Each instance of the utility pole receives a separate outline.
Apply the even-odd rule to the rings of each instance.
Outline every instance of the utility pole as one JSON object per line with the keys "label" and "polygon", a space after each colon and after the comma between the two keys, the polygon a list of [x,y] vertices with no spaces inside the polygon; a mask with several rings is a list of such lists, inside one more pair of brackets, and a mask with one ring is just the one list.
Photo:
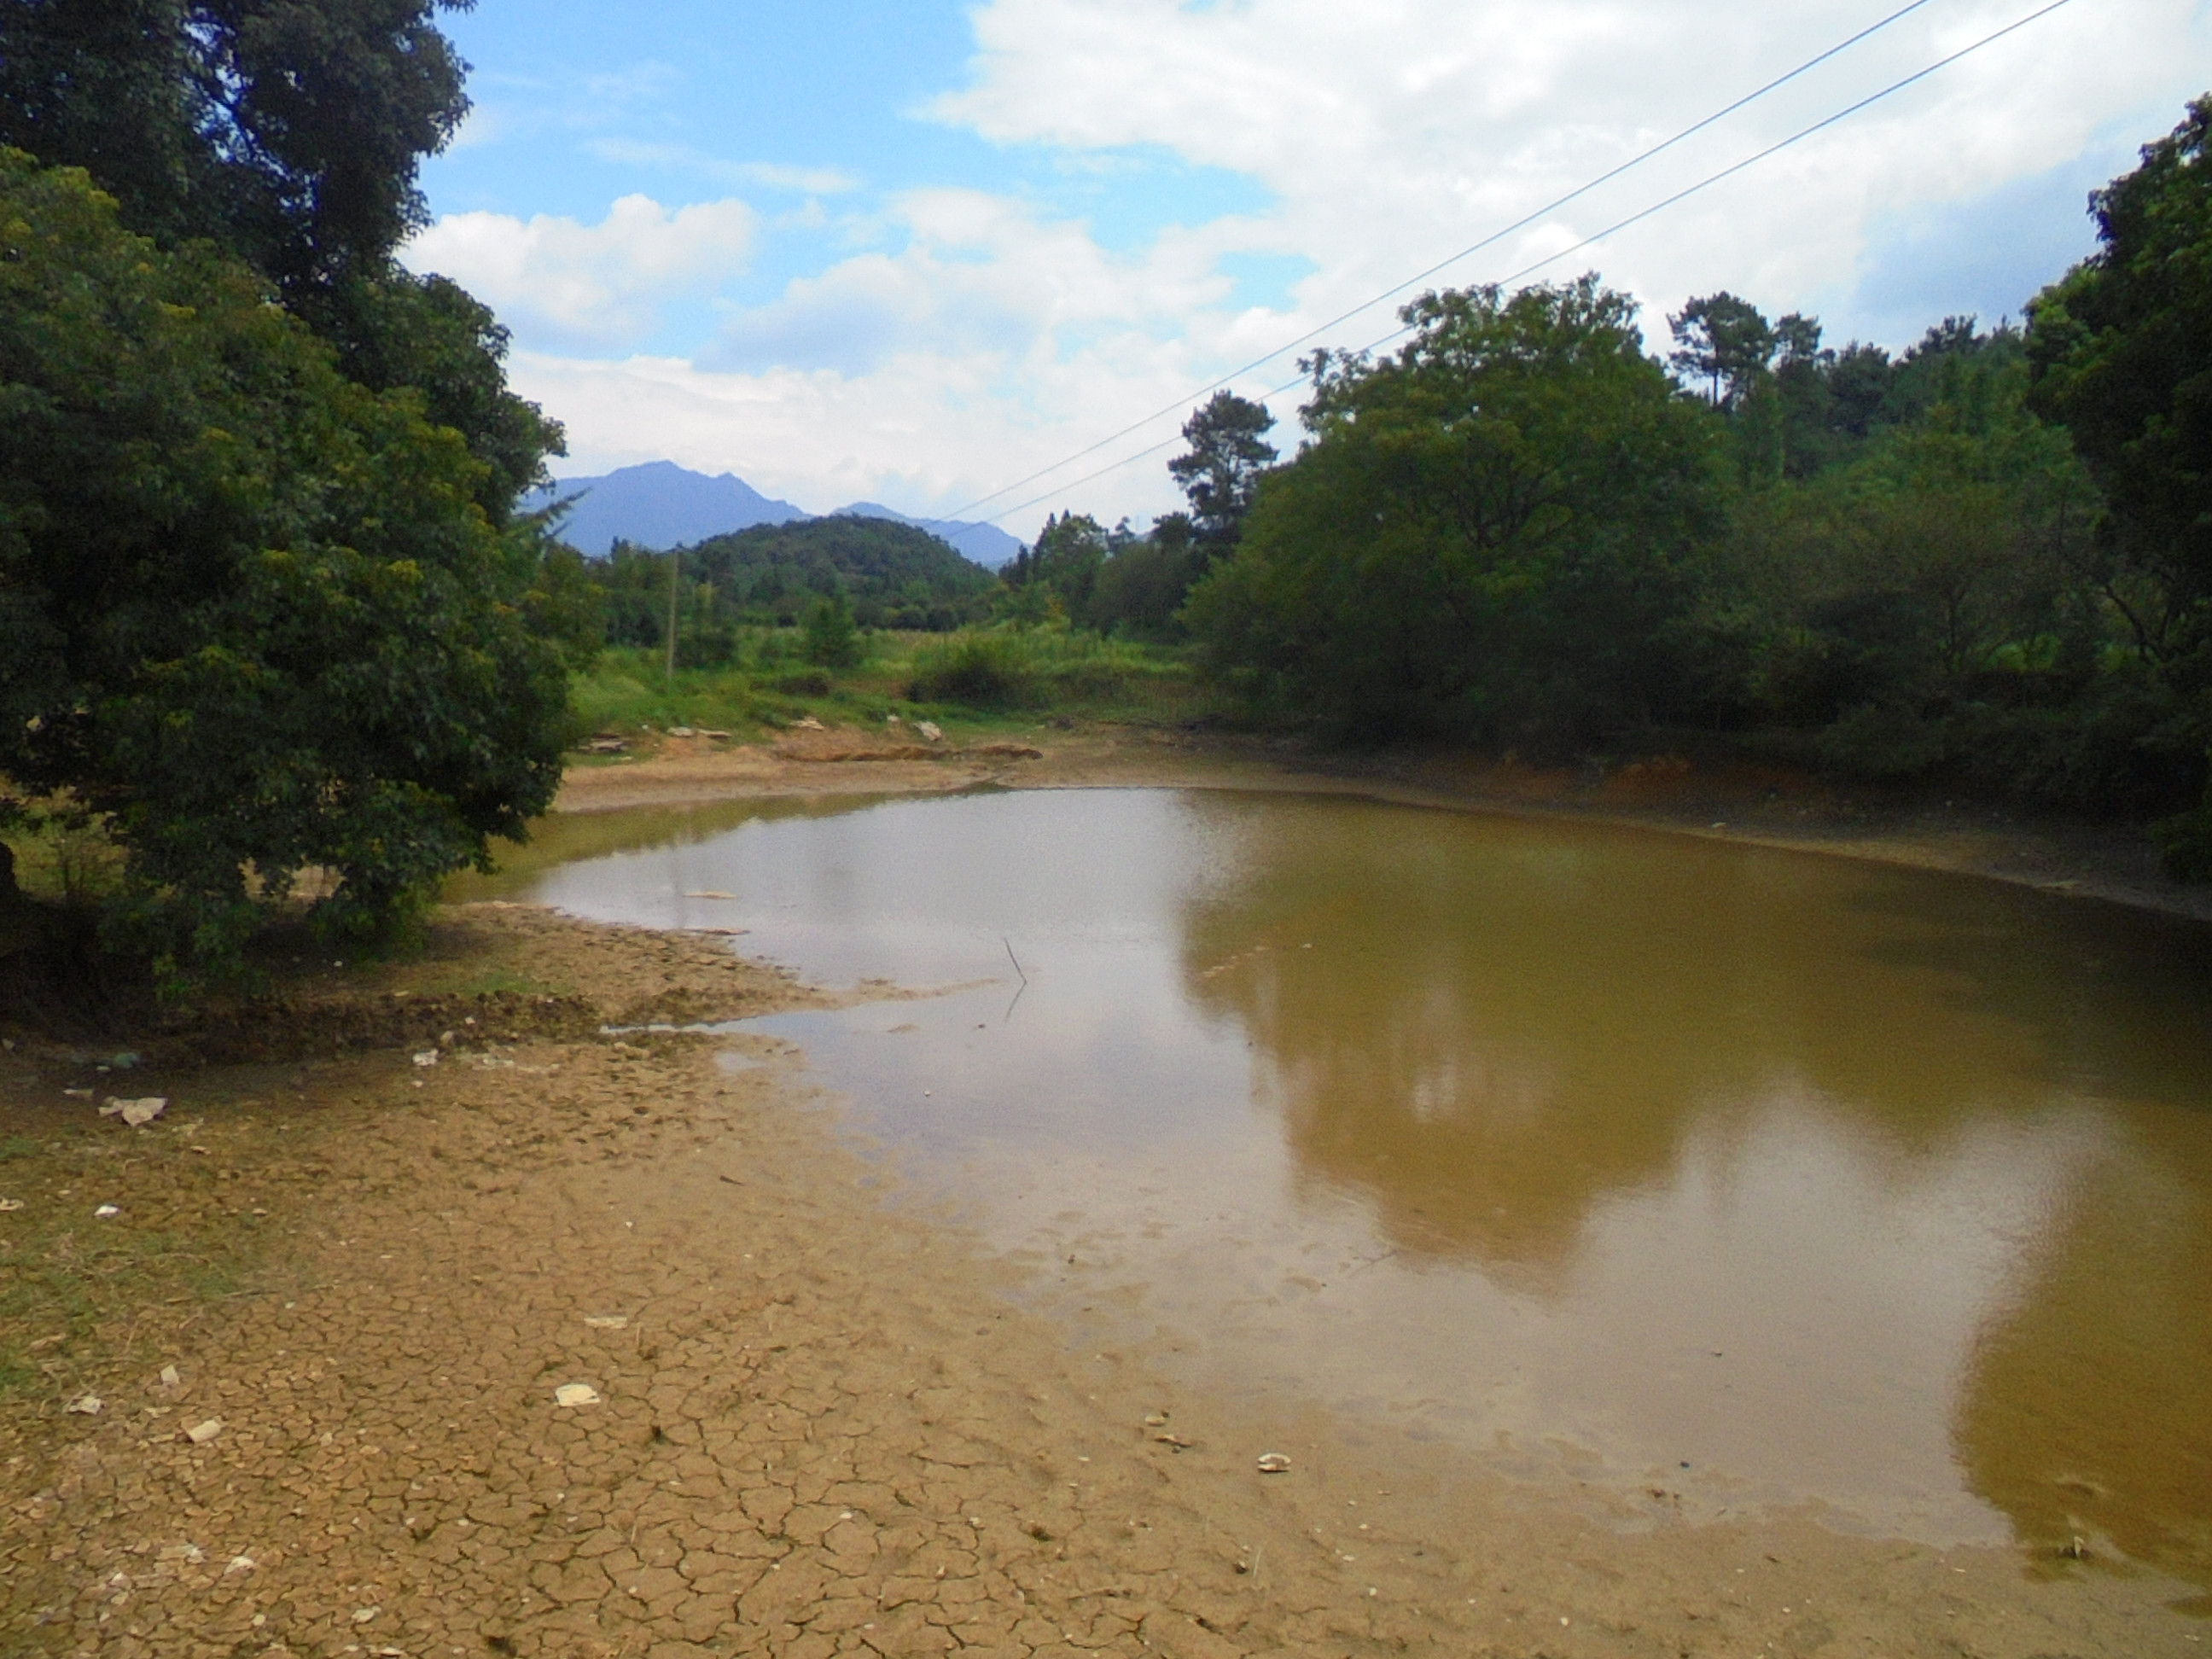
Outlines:
{"label": "utility pole", "polygon": [[665,673],[668,684],[672,689],[677,664],[677,641],[678,608],[678,570],[680,564],[680,549],[672,549],[669,555],[671,561],[665,650]]}

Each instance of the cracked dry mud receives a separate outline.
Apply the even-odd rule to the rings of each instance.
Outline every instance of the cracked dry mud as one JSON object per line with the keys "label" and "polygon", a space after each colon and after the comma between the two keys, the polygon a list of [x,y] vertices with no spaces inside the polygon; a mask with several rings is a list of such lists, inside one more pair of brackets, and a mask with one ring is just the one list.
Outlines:
{"label": "cracked dry mud", "polygon": [[[398,1048],[324,1063],[159,1072],[132,1088],[174,1097],[164,1120],[137,1133],[68,1120],[72,1154],[14,1196],[27,1206],[89,1205],[88,1170],[126,1227],[235,1223],[270,1239],[254,1293],[116,1310],[40,1393],[0,1408],[0,1653],[131,1656],[516,1654],[658,1659],[702,1654],[1057,1656],[1965,1654],[2003,1656],[2202,1652],[2201,1626],[2160,1605],[2174,1589],[2099,1571],[2037,1578],[2010,1552],[1944,1552],[1825,1532],[1802,1516],[1729,1526],[1632,1528],[1600,1497],[1516,1489],[1428,1447],[1284,1407],[1264,1419],[1160,1381],[1142,1351],[1099,1350],[1024,1305],[1023,1279],[952,1227],[883,1204],[884,1169],[842,1143],[795,1051],[763,1038],[738,1038],[763,1065],[732,1073],[707,1039],[558,1029],[538,1035],[461,1027],[430,1066]],[[444,924],[445,963],[489,961],[618,1018],[757,1012],[829,1000],[702,939],[592,929],[528,910],[482,906]],[[52,1136],[67,1067],[58,1055],[17,1052],[0,1089],[7,1133]],[[92,1388],[106,1401],[99,1417],[65,1414],[66,1395]],[[1290,1456],[1289,1474],[1258,1473],[1267,1451]]]}

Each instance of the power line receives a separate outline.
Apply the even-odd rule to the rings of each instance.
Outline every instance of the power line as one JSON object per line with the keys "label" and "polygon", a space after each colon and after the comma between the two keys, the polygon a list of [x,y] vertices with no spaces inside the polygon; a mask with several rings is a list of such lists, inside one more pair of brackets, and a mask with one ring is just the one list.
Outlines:
{"label": "power line", "polygon": [[[1565,248],[1559,249],[1498,281],[1495,286],[1504,288],[1663,211],[1917,83],[2071,3],[2073,0],[2052,0],[2042,8],[1788,137]],[[1171,437],[1074,481],[982,520],[989,524],[1053,499],[1175,445]],[[1361,349],[1362,356],[1413,331],[1413,325],[1403,325]],[[1023,481],[1031,482],[1115,441],[1109,439]],[[1303,385],[1303,376],[1262,394],[1262,401]],[[1160,416],[1155,415],[1115,435],[1126,436]]]}
{"label": "power line", "polygon": [[[1517,232],[1674,148],[1929,4],[1934,0],[1911,0],[1909,3],[1675,134],[1521,218],[1235,370],[1089,446],[944,516],[956,520],[1103,448],[1188,405],[1479,252]],[[1006,517],[1014,507],[993,517]]]}

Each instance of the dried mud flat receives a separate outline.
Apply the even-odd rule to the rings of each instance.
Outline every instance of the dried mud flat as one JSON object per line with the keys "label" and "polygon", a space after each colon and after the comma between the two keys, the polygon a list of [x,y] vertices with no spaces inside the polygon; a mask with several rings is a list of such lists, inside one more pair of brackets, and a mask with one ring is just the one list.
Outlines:
{"label": "dried mud flat", "polygon": [[601,1024],[743,1015],[831,1000],[702,939],[592,928],[526,908],[477,906],[447,915],[424,963],[300,994],[295,1012],[207,1048],[153,1050],[127,1091],[171,1097],[155,1124],[126,1130],[61,1090],[115,1085],[82,1058],[23,1045],[0,1061],[2,1245],[21,1286],[34,1237],[52,1260],[136,1231],[213,1260],[234,1231],[243,1289],[153,1297],[111,1285],[96,1310],[41,1347],[49,1309],[18,1296],[0,1337],[34,1372],[0,1407],[0,1652],[103,1656],[545,1655],[656,1659],[707,1654],[1516,1656],[1975,1655],[2001,1659],[2203,1652],[2208,1629],[2165,1605],[2186,1591],[2115,1569],[1846,1536],[1802,1516],[1694,1527],[1602,1494],[1522,1489],[1375,1425],[1239,1410],[1158,1380],[1142,1350],[1099,1348],[1031,1310],[1021,1276],[951,1225],[884,1204],[886,1170],[841,1137],[799,1054],[765,1038],[608,1034]]}

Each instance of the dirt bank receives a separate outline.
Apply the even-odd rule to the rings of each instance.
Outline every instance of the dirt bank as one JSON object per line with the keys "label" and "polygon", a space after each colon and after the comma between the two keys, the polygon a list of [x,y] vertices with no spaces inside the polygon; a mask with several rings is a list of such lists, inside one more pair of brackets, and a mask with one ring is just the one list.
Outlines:
{"label": "dirt bank", "polygon": [[1838,788],[1781,769],[1671,757],[1580,769],[1547,769],[1444,753],[1345,754],[1288,743],[1137,728],[1043,726],[984,745],[947,745],[933,759],[913,759],[913,747],[866,732],[795,732],[773,746],[733,746],[674,739],[624,764],[571,771],[556,807],[566,813],[767,796],[949,792],[970,787],[1177,787],[1356,793],[1411,804],[1532,815],[1561,815],[1955,872],[2212,921],[2212,888],[2169,880],[2141,830],[1929,801],[1901,793]]}
{"label": "dirt bank", "polygon": [[[1595,1494],[1516,1488],[1436,1447],[1293,1410],[1234,1413],[1159,1381],[1142,1348],[1099,1349],[1024,1310],[1020,1279],[955,1227],[883,1206],[884,1169],[842,1140],[798,1054],[769,1039],[606,1034],[595,1022],[750,1014],[829,1000],[702,939],[592,928],[524,908],[449,912],[419,963],[303,984],[284,1056],[201,1066],[185,1032],[125,1074],[105,1058],[18,1043],[0,1061],[1,1231],[0,1376],[0,1652],[129,1656],[779,1654],[1504,1656],[1966,1655],[1990,1659],[2200,1653],[2210,1630],[2164,1605],[2187,1592],[2094,1560],[2075,1563],[1844,1536],[1799,1515],[1699,1528],[1667,1521],[1663,1484],[1632,1511]],[[129,1130],[64,1090],[108,1091],[170,1101],[153,1126]],[[455,1024],[379,1048],[370,1012],[421,1002]]]}

